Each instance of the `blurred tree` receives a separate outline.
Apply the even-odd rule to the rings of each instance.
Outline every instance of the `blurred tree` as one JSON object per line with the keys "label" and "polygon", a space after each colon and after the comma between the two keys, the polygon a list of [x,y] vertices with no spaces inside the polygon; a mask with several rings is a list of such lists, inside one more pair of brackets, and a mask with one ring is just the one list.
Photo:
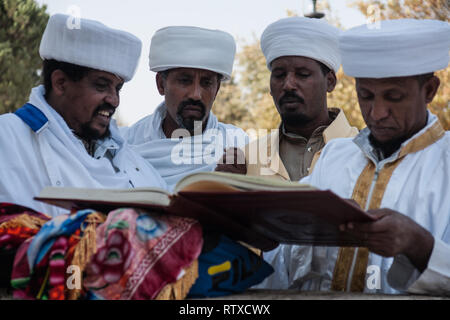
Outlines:
{"label": "blurred tree", "polygon": [[[232,82],[223,84],[215,104],[215,112],[221,121],[232,123],[245,129],[252,128],[270,129],[278,126],[280,119],[269,92],[269,83],[270,73],[265,64],[265,59],[261,51],[259,42],[255,36],[253,41],[248,43],[242,43],[242,49],[237,54],[235,75]],[[406,0],[400,1],[372,0],[368,1],[358,0],[350,4],[356,7],[367,17],[374,13],[374,8],[378,8],[379,19],[412,18],[431,18],[449,21],[450,15],[449,0]],[[351,124],[361,129],[365,126],[359,107],[354,86],[354,79],[345,75],[341,68],[337,74],[338,81],[335,90],[328,94],[328,106],[342,108]],[[441,81],[441,85],[437,95],[429,107],[431,111],[439,117],[446,130],[450,130],[450,68],[436,73]],[[317,1],[317,10],[325,13],[325,19],[331,24],[343,29],[338,17],[331,9],[328,0]],[[296,12],[288,11],[287,16],[296,16]]]}
{"label": "blurred tree", "polygon": [[[372,0],[368,1],[360,0],[356,0],[351,5],[358,8],[367,18],[371,18],[371,15],[378,15],[379,20],[392,19],[408,18],[423,19],[435,19],[450,22],[450,0],[406,0],[397,1],[387,0]],[[434,73],[440,78],[441,84],[436,96],[429,106],[429,110],[438,116],[445,130],[450,130],[450,66],[445,69]]]}
{"label": "blurred tree", "polygon": [[[254,37],[253,41],[249,43],[242,42],[242,49],[237,54],[236,62],[237,66],[236,75],[235,79],[240,79],[230,84],[226,83],[222,86],[221,91],[225,89],[226,95],[231,96],[240,97],[234,99],[234,103],[231,107],[222,97],[222,91],[218,96],[215,103],[215,113],[221,121],[232,123],[245,129],[253,128],[256,129],[270,129],[277,128],[281,121],[270,93],[269,83],[270,79],[270,72],[267,67],[265,58],[260,48],[260,42]],[[342,108],[348,117],[351,124],[360,128],[365,125],[357,104],[356,94],[354,91],[354,80],[346,75],[340,70],[337,75],[338,79],[338,84],[333,92],[328,95],[328,106]],[[339,27],[340,25],[339,19],[331,12],[328,1],[319,1],[317,4],[318,11],[324,12],[327,20],[331,23]],[[286,16],[298,16],[294,11],[288,10]],[[240,115],[245,115],[245,118],[231,117],[233,113]],[[220,110],[226,110],[228,116],[220,112]]]}
{"label": "blurred tree", "polygon": [[41,38],[49,17],[47,13],[45,5],[41,7],[33,0],[0,0],[0,113],[11,112],[23,105],[28,99],[31,88],[39,83],[40,74],[42,63],[38,51]]}
{"label": "blurred tree", "polygon": [[246,43],[242,42],[242,50],[236,55],[236,61],[237,69],[231,81],[222,83],[221,88],[215,102],[214,112],[218,117],[220,121],[237,125],[244,129],[254,128],[255,129],[261,128],[262,129],[275,128],[279,122],[279,117],[269,92],[269,81],[270,73],[266,66],[264,57],[260,48],[259,42],[255,37],[253,43]]}

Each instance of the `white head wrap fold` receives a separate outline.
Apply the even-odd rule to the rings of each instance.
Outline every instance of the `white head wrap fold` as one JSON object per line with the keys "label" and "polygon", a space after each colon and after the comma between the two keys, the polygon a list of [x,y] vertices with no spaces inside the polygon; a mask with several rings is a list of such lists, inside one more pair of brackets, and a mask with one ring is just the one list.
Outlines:
{"label": "white head wrap fold", "polygon": [[211,30],[197,27],[185,26],[170,26],[158,30],[151,39],[149,62],[150,66],[150,70],[157,72],[180,67],[204,69],[216,72],[224,76],[224,80],[229,80],[231,76],[236,49],[235,39],[230,34],[219,30]]}
{"label": "white head wrap fold", "polygon": [[321,62],[336,72],[339,70],[340,64],[339,46],[338,41],[340,31],[326,22],[322,20],[300,17],[289,17],[277,21],[269,25],[264,31],[261,37],[261,48],[266,58],[267,66],[271,71],[271,62],[280,56],[301,56],[310,58]]}
{"label": "white head wrap fold", "polygon": [[55,14],[49,20],[41,41],[39,52],[42,59],[52,59],[108,72],[118,75],[126,81],[129,81],[134,75],[138,64],[142,46],[141,40],[129,33],[124,31],[112,29],[97,21],[85,19],[80,19],[79,24],[75,25],[69,25],[72,17],[64,14]]}
{"label": "white head wrap fold", "polygon": [[430,73],[447,67],[449,61],[450,39],[450,24],[443,21],[431,20],[399,19],[380,21],[378,25],[362,25],[343,32],[340,38],[340,48],[344,71],[348,76],[363,78],[381,78],[410,76]]}

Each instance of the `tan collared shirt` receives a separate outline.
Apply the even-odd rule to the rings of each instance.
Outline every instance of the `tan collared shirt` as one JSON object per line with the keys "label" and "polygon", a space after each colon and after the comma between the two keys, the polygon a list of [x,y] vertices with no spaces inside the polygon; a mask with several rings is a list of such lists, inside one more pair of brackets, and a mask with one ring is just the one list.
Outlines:
{"label": "tan collared shirt", "polygon": [[[283,164],[288,172],[291,181],[297,181],[309,174],[310,167],[315,153],[321,150],[324,146],[323,132],[328,126],[321,126],[315,129],[310,138],[308,139],[302,136],[286,132],[283,122],[280,127],[279,148],[279,154]],[[330,111],[330,117],[333,121],[339,112]]]}
{"label": "tan collared shirt", "polygon": [[269,134],[252,142],[246,146],[245,152],[247,167],[247,175],[264,176],[287,180],[296,181],[310,173],[315,163],[319,157],[321,151],[327,142],[335,138],[355,136],[358,132],[357,128],[350,126],[342,110],[332,107],[329,111],[331,119],[334,119],[330,125],[318,127],[313,133],[309,140],[302,137],[283,132],[282,124],[278,130],[274,130]]}

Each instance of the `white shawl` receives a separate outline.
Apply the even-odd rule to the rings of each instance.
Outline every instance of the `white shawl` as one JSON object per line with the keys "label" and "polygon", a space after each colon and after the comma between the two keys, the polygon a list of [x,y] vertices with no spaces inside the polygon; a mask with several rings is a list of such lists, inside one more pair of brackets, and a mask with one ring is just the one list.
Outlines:
{"label": "white shawl", "polygon": [[192,137],[182,138],[167,138],[162,129],[162,122],[166,115],[165,103],[161,103],[153,114],[142,119],[132,126],[125,128],[120,128],[122,134],[135,151],[141,154],[149,163],[155,167],[166,182],[170,191],[174,189],[176,183],[183,177],[194,172],[214,171],[218,160],[222,157],[224,148],[236,147],[242,148],[248,143],[248,136],[243,130],[232,125],[226,124],[219,122],[215,115],[211,112],[205,129],[202,135],[196,135]]}

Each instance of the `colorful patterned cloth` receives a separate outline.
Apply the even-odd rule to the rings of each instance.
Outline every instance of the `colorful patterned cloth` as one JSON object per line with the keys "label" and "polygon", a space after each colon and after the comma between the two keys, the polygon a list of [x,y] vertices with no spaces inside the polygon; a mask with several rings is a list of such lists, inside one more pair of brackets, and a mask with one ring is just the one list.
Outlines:
{"label": "colorful patterned cloth", "polygon": [[28,238],[36,234],[44,223],[50,219],[50,217],[29,208],[9,203],[0,203],[0,250],[10,250],[15,249]]}
{"label": "colorful patterned cloth", "polygon": [[134,209],[119,209],[109,213],[106,222],[97,228],[97,252],[86,268],[86,276],[84,280],[84,286],[89,289],[90,299],[154,299],[165,286],[178,280],[186,269],[195,261],[200,254],[203,242],[202,237],[202,230],[198,222],[191,219],[146,212]]}
{"label": "colorful patterned cloth", "polygon": [[67,289],[66,284],[67,269],[72,262],[74,250],[79,242],[85,227],[86,220],[90,215],[99,214],[92,210],[83,210],[70,215],[62,215],[54,218],[44,224],[37,234],[23,243],[16,254],[11,283],[14,289],[13,293],[15,298],[26,299],[56,299],[61,300],[66,298]]}
{"label": "colorful patterned cloth", "polygon": [[6,288],[10,286],[10,282],[14,258],[17,248],[27,239],[35,235],[40,229],[43,224],[50,219],[50,217],[26,207],[21,206],[8,203],[0,203],[0,279],[0,287]]}
{"label": "colorful patterned cloth", "polygon": [[[214,242],[207,238],[205,248],[202,228],[196,220],[135,209],[117,209],[107,215],[90,210],[83,210],[51,219],[26,208],[3,204],[0,208],[0,226],[5,226],[1,244],[15,247],[16,251],[11,281],[14,291],[14,298],[23,299],[47,299],[56,300],[84,298],[89,299],[184,299],[188,294],[192,297],[219,296],[242,291],[261,281],[272,272],[271,267],[247,248],[225,237],[215,237]],[[20,232],[14,232],[19,226]],[[6,211],[10,215],[6,219]]]}

